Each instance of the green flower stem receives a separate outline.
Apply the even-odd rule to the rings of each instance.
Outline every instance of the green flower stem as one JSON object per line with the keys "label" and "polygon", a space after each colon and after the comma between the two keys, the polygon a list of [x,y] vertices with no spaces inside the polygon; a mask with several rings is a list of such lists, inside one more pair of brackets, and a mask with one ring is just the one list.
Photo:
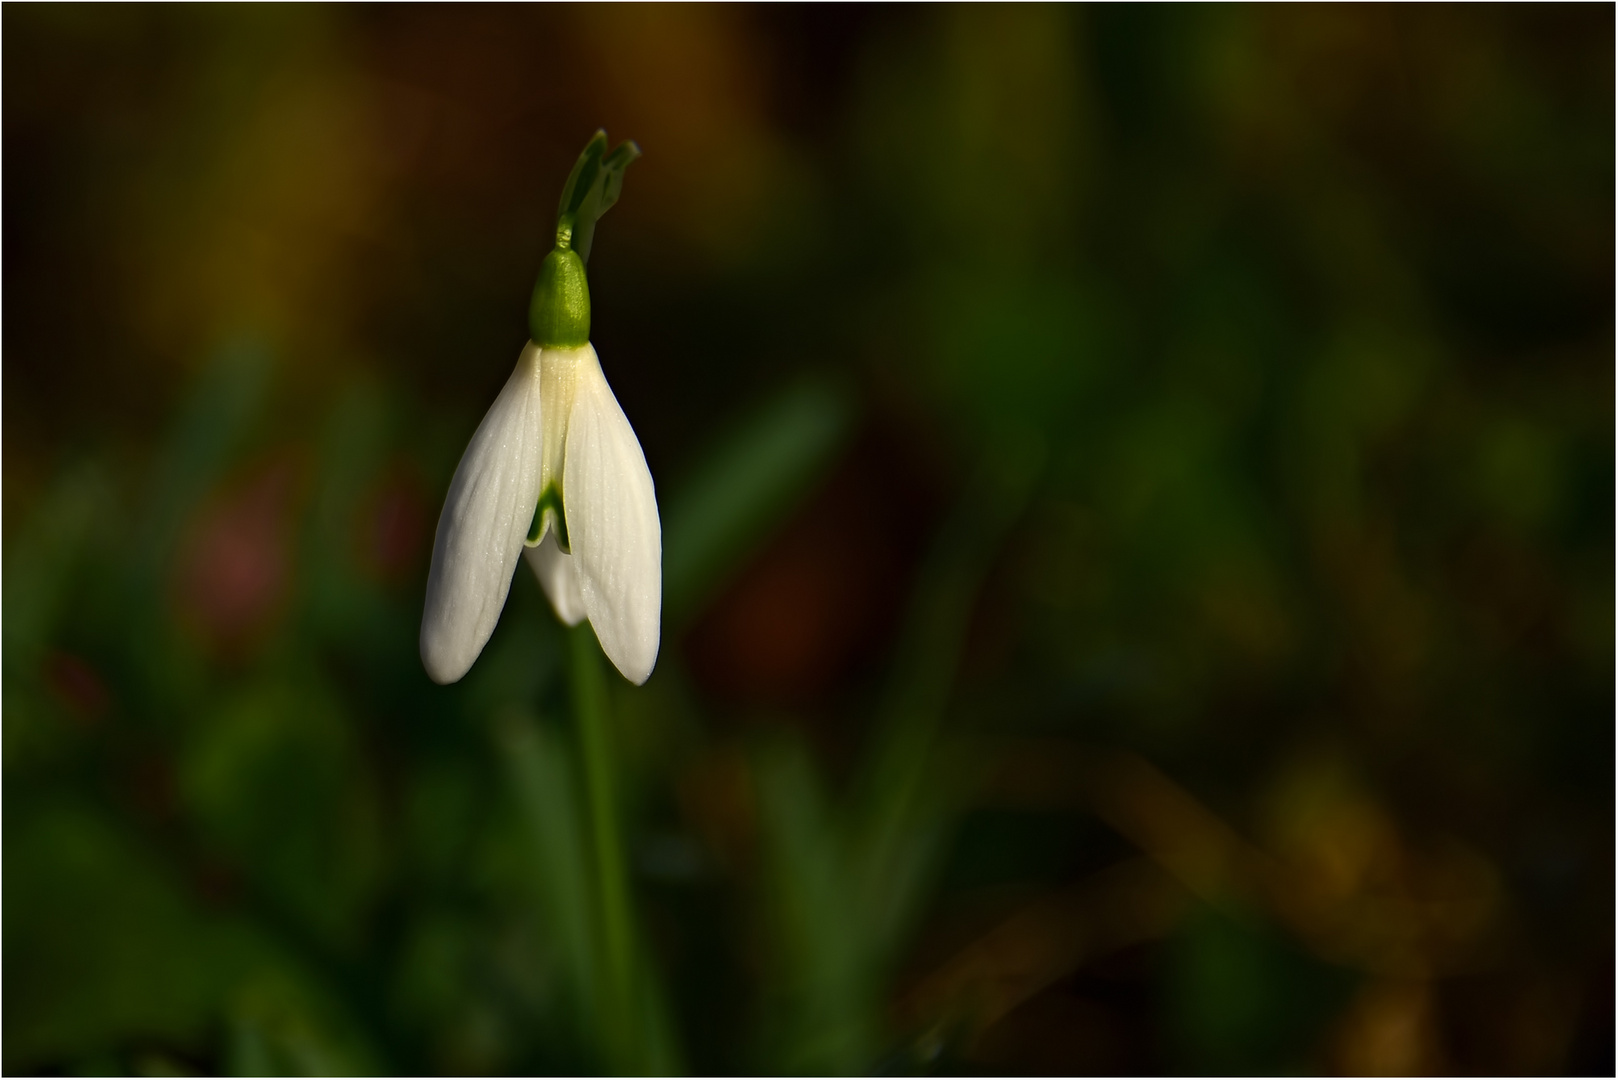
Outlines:
{"label": "green flower stem", "polygon": [[606,689],[598,643],[588,622],[570,630],[573,709],[578,726],[595,860],[602,956],[604,960],[601,1009],[603,1047],[614,1071],[623,1071],[635,1030],[630,1018],[633,999],[633,935],[627,873],[618,814],[615,760],[607,712]]}

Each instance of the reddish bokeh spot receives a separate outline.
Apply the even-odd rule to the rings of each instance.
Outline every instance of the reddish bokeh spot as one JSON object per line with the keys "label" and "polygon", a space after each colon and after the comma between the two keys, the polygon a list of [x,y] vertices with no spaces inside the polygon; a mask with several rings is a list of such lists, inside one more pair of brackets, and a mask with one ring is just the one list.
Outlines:
{"label": "reddish bokeh spot", "polygon": [[45,683],[52,695],[74,719],[88,724],[100,720],[110,708],[111,696],[105,684],[93,668],[79,656],[55,650],[44,659],[43,670]]}
{"label": "reddish bokeh spot", "polygon": [[290,582],[290,531],[296,471],[291,461],[279,460],[258,469],[247,480],[204,508],[183,548],[178,571],[179,606],[184,620],[211,645],[229,653],[246,648],[261,635],[284,605]]}
{"label": "reddish bokeh spot", "polygon": [[757,811],[754,798],[754,781],[747,756],[738,744],[722,744],[693,760],[682,772],[677,782],[676,795],[683,817],[704,840],[709,850],[727,870],[741,871],[751,864],[757,829]]}
{"label": "reddish bokeh spot", "polygon": [[235,869],[223,862],[213,858],[205,858],[193,867],[191,880],[194,891],[207,906],[216,909],[227,909],[236,905],[240,900],[242,892],[241,878]]}
{"label": "reddish bokeh spot", "polygon": [[917,469],[895,440],[871,432],[856,443],[834,473],[694,625],[684,645],[694,674],[706,691],[735,704],[768,707],[818,704],[875,668],[886,655],[911,586],[915,566],[937,515],[931,493],[917,481]]}
{"label": "reddish bokeh spot", "polygon": [[176,782],[172,766],[167,758],[156,753],[146,752],[139,754],[129,761],[125,781],[127,796],[135,811],[150,821],[162,822],[173,818],[179,809]]}
{"label": "reddish bokeh spot", "polygon": [[767,557],[746,572],[739,588],[727,597],[692,643],[706,673],[717,676],[717,687],[736,697],[774,699],[812,696],[834,677],[868,617],[867,589],[875,575],[861,555],[839,545],[835,530],[822,518],[798,522],[794,530],[771,548]]}
{"label": "reddish bokeh spot", "polygon": [[426,561],[431,545],[431,510],[423,482],[415,470],[401,462],[387,468],[381,480],[362,502],[356,525],[357,559],[362,570],[375,579],[388,583],[411,579]]}

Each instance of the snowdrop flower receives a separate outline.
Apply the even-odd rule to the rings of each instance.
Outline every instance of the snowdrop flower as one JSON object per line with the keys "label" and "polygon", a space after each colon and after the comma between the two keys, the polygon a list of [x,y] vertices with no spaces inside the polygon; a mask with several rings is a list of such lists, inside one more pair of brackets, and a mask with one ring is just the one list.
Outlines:
{"label": "snowdrop flower", "polygon": [[629,681],[641,685],[652,672],[660,645],[661,535],[654,485],[637,438],[609,387],[589,338],[590,304],[584,265],[596,219],[617,200],[624,168],[640,154],[632,142],[605,156],[606,134],[599,131],[580,159],[563,193],[555,245],[544,261],[530,307],[530,341],[521,352],[514,371],[474,434],[457,468],[438,524],[420,636],[420,653],[427,672],[437,683],[453,683],[467,672],[487,642],[503,609],[519,554],[524,553],[559,618],[570,627],[588,618],[606,655]]}

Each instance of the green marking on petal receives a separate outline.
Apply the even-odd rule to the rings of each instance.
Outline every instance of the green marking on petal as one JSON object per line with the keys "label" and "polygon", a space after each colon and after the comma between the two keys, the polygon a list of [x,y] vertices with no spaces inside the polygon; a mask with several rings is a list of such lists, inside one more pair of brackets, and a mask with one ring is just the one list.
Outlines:
{"label": "green marking on petal", "polygon": [[570,554],[565,514],[561,494],[553,484],[547,487],[539,498],[525,543],[528,546],[535,546],[542,540],[546,529],[547,513],[549,511],[549,521],[555,529],[558,546],[564,554]]}

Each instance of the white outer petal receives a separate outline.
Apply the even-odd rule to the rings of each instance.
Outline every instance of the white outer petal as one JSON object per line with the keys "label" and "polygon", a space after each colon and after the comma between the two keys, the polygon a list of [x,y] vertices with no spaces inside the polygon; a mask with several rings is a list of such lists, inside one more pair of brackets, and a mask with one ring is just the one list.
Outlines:
{"label": "white outer petal", "polygon": [[563,495],[572,561],[577,572],[584,607],[605,654],[631,683],[643,684],[655,665],[660,639],[661,581],[661,533],[653,482],[635,434],[607,384],[592,346],[585,346],[588,353],[578,364],[576,394],[569,421],[564,462]]}
{"label": "white outer petal", "polygon": [[524,555],[558,616],[567,626],[575,626],[587,616],[578,576],[571,556],[562,552],[556,540],[556,529],[549,529],[539,545],[525,548]]}
{"label": "white outer petal", "polygon": [[512,374],[471,439],[455,472],[437,528],[420,637],[420,654],[428,675],[442,685],[461,679],[479,655],[498,621],[539,495],[541,439],[539,349],[531,343],[522,352]]}

